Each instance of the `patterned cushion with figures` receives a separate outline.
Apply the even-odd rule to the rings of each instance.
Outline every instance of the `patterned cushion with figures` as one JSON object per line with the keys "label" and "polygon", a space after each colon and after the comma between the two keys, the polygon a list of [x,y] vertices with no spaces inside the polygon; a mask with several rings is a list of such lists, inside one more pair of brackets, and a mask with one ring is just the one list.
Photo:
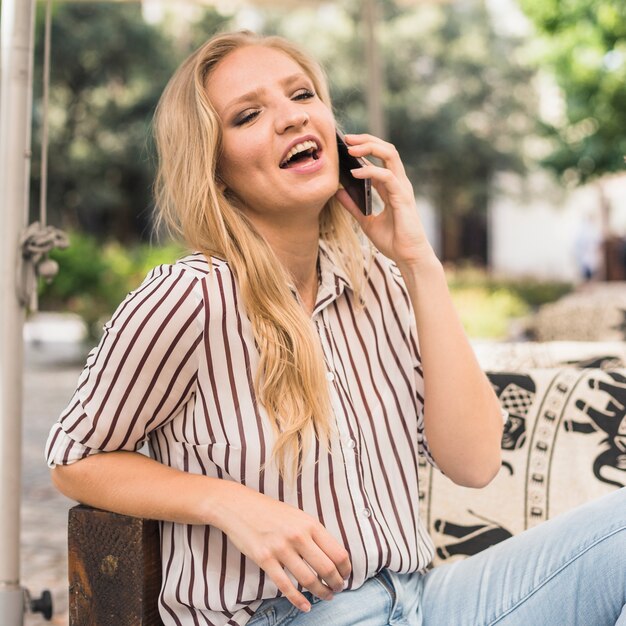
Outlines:
{"label": "patterned cushion with figures", "polygon": [[571,368],[529,369],[522,372],[488,372],[488,376],[509,416],[502,441],[502,468],[489,486],[479,490],[459,487],[424,461],[421,469],[420,505],[423,517],[436,545],[435,565],[453,559],[464,558],[583,503],[626,485],[626,369]]}

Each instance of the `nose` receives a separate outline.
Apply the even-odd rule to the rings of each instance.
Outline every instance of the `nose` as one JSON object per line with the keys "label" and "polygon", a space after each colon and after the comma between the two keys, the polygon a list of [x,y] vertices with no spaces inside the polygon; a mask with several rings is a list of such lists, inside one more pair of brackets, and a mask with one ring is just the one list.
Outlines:
{"label": "nose", "polygon": [[309,116],[307,112],[303,110],[302,106],[294,103],[290,101],[277,115],[275,124],[277,132],[281,134],[291,129],[298,129],[307,125],[309,121]]}

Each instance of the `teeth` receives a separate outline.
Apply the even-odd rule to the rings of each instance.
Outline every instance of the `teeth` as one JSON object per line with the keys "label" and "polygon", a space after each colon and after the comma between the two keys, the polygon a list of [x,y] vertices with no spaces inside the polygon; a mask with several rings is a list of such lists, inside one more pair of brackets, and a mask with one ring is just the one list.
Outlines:
{"label": "teeth", "polygon": [[308,140],[301,143],[296,144],[287,154],[284,159],[282,163],[283,164],[287,163],[292,157],[299,153],[312,149],[317,149],[317,145],[313,140]]}

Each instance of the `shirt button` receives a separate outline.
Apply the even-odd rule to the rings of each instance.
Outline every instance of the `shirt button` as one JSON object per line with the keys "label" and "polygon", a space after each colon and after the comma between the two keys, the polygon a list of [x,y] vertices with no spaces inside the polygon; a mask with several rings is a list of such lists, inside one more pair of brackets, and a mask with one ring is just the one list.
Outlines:
{"label": "shirt button", "polygon": [[347,443],[347,447],[350,449],[354,449],[356,445],[356,443],[354,439],[349,439]]}
{"label": "shirt button", "polygon": [[335,376],[333,372],[332,371],[328,371],[326,374],[326,377],[329,382],[333,382],[335,380]]}
{"label": "shirt button", "polygon": [[371,510],[367,508],[363,509],[362,513],[364,517],[369,518],[371,515]]}

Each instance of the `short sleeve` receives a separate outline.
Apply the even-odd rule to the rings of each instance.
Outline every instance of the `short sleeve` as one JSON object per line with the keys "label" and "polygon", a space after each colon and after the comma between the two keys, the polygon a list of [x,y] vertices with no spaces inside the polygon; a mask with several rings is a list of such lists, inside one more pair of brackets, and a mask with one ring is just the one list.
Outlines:
{"label": "short sleeve", "polygon": [[194,393],[198,368],[198,350],[202,342],[204,322],[202,292],[195,274],[178,265],[156,267],[136,291],[130,293],[104,328],[104,334],[98,346],[90,353],[71,400],[50,433],[46,447],[47,465],[68,464],[97,452],[119,450],[139,450],[149,432],[162,426],[174,417]]}

